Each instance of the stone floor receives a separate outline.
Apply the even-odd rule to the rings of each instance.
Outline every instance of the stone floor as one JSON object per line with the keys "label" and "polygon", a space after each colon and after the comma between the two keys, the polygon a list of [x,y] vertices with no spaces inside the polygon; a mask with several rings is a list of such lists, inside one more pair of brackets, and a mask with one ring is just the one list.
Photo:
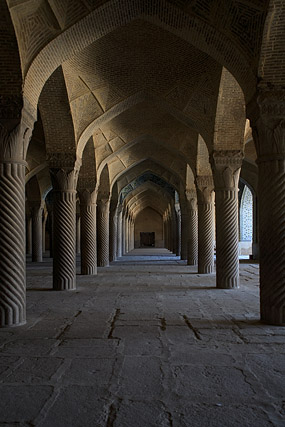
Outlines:
{"label": "stone floor", "polygon": [[89,277],[78,275],[76,292],[52,292],[51,260],[46,258],[42,264],[27,263],[27,308],[28,322],[24,327],[0,330],[0,426],[84,427],[89,426],[143,427],[160,426],[170,427],[285,426],[285,328],[263,325],[259,322],[258,279],[258,265],[245,260],[241,261],[241,287],[237,290],[215,290],[215,275],[198,275],[196,268],[187,266],[166,250],[151,249],[147,252],[138,249],[107,268],[100,268],[97,276]]}

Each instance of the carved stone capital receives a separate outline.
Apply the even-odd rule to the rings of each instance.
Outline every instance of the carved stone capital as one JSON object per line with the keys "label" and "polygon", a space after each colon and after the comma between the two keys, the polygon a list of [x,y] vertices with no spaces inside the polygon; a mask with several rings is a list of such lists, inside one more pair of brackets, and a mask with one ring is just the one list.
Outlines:
{"label": "carved stone capital", "polygon": [[190,189],[192,190],[186,190],[185,194],[186,196],[187,203],[187,207],[189,211],[193,210],[197,210],[197,191],[194,189]]}
{"label": "carved stone capital", "polygon": [[258,158],[257,162],[272,161],[274,160],[285,159],[285,89],[278,89],[272,90],[259,90],[256,95],[256,97],[247,105],[247,113],[250,119],[253,137],[255,142]]}
{"label": "carved stone capital", "polygon": [[8,162],[25,163],[26,150],[28,146],[32,133],[32,129],[28,127],[21,122],[13,130],[9,132],[4,126],[0,124],[0,162]]}
{"label": "carved stone capital", "polygon": [[211,157],[211,161],[213,172],[213,176],[215,184],[215,189],[237,189],[239,178],[240,170],[244,156],[243,152],[239,150],[233,150],[227,151],[214,151]]}
{"label": "carved stone capital", "polygon": [[68,170],[62,169],[50,169],[51,177],[52,182],[54,191],[69,191],[76,192],[77,181],[78,177],[79,170],[77,169]]}
{"label": "carved stone capital", "polygon": [[198,202],[201,203],[212,203],[213,201],[213,195],[214,185],[213,178],[210,174],[209,176],[197,176],[195,180],[196,185],[197,189],[197,194]]}
{"label": "carved stone capital", "polygon": [[80,201],[80,205],[86,206],[94,204],[96,204],[96,197],[97,195],[95,190],[82,189],[84,190],[78,190],[78,194]]}

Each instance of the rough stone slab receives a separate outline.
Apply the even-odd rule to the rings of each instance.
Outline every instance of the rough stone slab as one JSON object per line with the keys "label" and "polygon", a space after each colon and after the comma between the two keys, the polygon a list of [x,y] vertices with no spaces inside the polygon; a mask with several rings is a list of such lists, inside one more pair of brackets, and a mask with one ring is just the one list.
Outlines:
{"label": "rough stone slab", "polygon": [[42,427],[64,427],[101,426],[105,425],[108,418],[108,402],[98,396],[98,387],[79,386],[75,386],[63,387],[58,393],[58,395],[53,405],[48,412],[44,420],[41,424]]}
{"label": "rough stone slab", "polygon": [[17,386],[7,385],[0,385],[0,423],[31,422],[39,413],[45,403],[53,393],[53,387],[47,386],[31,386],[18,384]]}
{"label": "rough stone slab", "polygon": [[79,358],[114,358],[119,342],[117,339],[65,339],[56,349],[54,356],[58,357]]}

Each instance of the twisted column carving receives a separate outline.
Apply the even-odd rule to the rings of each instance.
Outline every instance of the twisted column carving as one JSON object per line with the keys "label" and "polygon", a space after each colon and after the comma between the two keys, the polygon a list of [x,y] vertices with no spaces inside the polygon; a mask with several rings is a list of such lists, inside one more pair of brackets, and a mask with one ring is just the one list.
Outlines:
{"label": "twisted column carving", "polygon": [[121,257],[122,255],[122,211],[120,211],[122,210],[118,211],[117,220],[117,257]]}
{"label": "twisted column carving", "polygon": [[32,211],[32,261],[35,262],[42,262],[42,257],[43,249],[42,251],[43,245],[42,233],[43,223],[43,211],[42,207],[38,206],[33,206]]}
{"label": "twisted column carving", "polygon": [[79,190],[80,206],[80,234],[81,248],[80,252],[81,256],[81,275],[97,275],[97,262],[96,227],[96,205],[95,201],[96,197],[95,191],[85,189],[80,191]]}
{"label": "twisted column carving", "polygon": [[239,240],[238,219],[238,186],[241,164],[242,166],[243,154],[241,151],[214,151],[211,158],[215,188],[216,218],[216,283],[218,288],[228,289],[239,287],[239,268],[238,245]]}
{"label": "twisted column carving", "polygon": [[212,273],[214,269],[214,214],[213,191],[214,188],[212,176],[199,176],[196,178],[198,205],[198,273],[205,274]]}
{"label": "twisted column carving", "polygon": [[187,207],[185,201],[181,206],[181,260],[187,260],[187,248],[188,244],[189,226],[189,215],[187,211]]}
{"label": "twisted column carving", "polygon": [[81,248],[81,221],[80,214],[78,213],[76,213],[76,254],[80,254]]}
{"label": "twisted column carving", "polygon": [[32,131],[21,124],[10,133],[0,125],[0,239],[0,269],[1,273],[0,288],[0,326],[4,327],[20,325],[26,323],[26,299],[25,250],[25,172],[26,164],[24,161],[25,146],[27,146]]}
{"label": "twisted column carving", "polygon": [[122,255],[125,255],[126,251],[126,224],[125,215],[125,211],[123,211],[122,216]]}
{"label": "twisted column carving", "polygon": [[97,208],[98,212],[97,219],[98,223],[97,232],[98,232],[97,239],[98,245],[97,247],[98,251],[97,255],[98,259],[97,263],[99,267],[104,267],[109,266],[109,212],[110,198],[102,199],[97,201]]}
{"label": "twisted column carving", "polygon": [[110,249],[110,256],[109,258],[110,262],[114,261],[116,260],[117,246],[117,223],[118,221],[117,216],[117,212],[116,208],[112,208],[110,212],[110,237],[109,241]]}
{"label": "twisted column carving", "polygon": [[46,229],[47,217],[47,213],[45,213],[43,217],[42,226],[42,253],[44,254],[46,251]]}
{"label": "twisted column carving", "polygon": [[181,214],[180,209],[176,214],[176,219],[177,217],[176,224],[176,238],[177,256],[181,256]]}
{"label": "twisted column carving", "polygon": [[78,175],[78,170],[51,169],[51,176],[54,190],[53,193],[54,198],[53,209],[53,230],[54,242],[53,249],[54,253],[53,260],[53,288],[56,290],[74,290],[76,287],[76,257],[75,253],[76,223],[76,187]]}
{"label": "twisted column carving", "polygon": [[285,204],[285,122],[284,118],[285,104],[285,90],[266,91],[259,92],[256,99],[248,108],[253,134],[258,156],[257,160],[258,168],[259,223],[260,261],[260,297],[261,319],[269,324],[280,325],[285,325],[285,280],[284,271],[285,249],[285,224],[284,220]]}
{"label": "twisted column carving", "polygon": [[196,190],[188,190],[186,196],[187,194],[187,200],[189,217],[188,234],[187,257],[187,265],[198,265],[198,213],[197,198],[197,194]]}

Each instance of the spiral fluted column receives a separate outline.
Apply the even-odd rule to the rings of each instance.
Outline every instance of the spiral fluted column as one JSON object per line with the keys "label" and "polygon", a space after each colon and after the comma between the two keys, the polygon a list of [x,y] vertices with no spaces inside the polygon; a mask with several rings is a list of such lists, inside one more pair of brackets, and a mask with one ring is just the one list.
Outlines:
{"label": "spiral fluted column", "polygon": [[197,194],[196,190],[187,190],[187,201],[189,217],[188,232],[187,256],[187,265],[198,265],[198,213],[197,198]]}
{"label": "spiral fluted column", "polygon": [[180,209],[179,209],[176,214],[176,241],[177,253],[176,251],[177,256],[181,256],[181,213]]}
{"label": "spiral fluted column", "polygon": [[81,248],[81,221],[80,214],[78,213],[76,213],[76,254],[80,254]]}
{"label": "spiral fluted column", "polygon": [[213,191],[214,188],[212,176],[199,176],[196,178],[198,205],[198,273],[205,274],[212,273],[214,269],[214,214]]}
{"label": "spiral fluted column", "polygon": [[216,285],[218,288],[229,289],[239,287],[239,268],[238,245],[239,241],[238,220],[238,186],[241,164],[242,166],[243,154],[241,151],[214,151],[211,159],[215,188],[216,220]]}
{"label": "spiral fluted column", "polygon": [[118,210],[117,221],[117,257],[121,257],[122,255],[122,211],[120,210]]}
{"label": "spiral fluted column", "polygon": [[35,262],[42,262],[42,252],[43,254],[42,245],[42,238],[43,216],[43,211],[42,207],[38,206],[34,206],[32,209],[32,261]]}
{"label": "spiral fluted column", "polygon": [[104,267],[109,266],[109,213],[110,199],[101,199],[97,200],[97,212],[98,210],[97,219],[98,223],[97,224],[97,240],[98,244],[97,247],[98,251],[97,256],[97,263],[99,267]]}
{"label": "spiral fluted column", "polygon": [[81,248],[80,252],[81,256],[81,275],[97,275],[97,259],[96,236],[96,198],[95,191],[90,191],[86,189],[78,191],[80,202],[80,234]]}
{"label": "spiral fluted column", "polygon": [[56,290],[74,290],[76,287],[76,258],[75,254],[76,226],[76,187],[78,175],[78,170],[51,169],[51,175],[54,189],[53,192],[54,201],[53,206],[53,232],[54,242],[53,249],[54,253],[53,260],[53,288]]}
{"label": "spiral fluted column", "polygon": [[259,216],[260,269],[260,298],[261,318],[264,322],[275,325],[285,325],[285,276],[284,271],[285,249],[285,223],[284,219],[285,207],[285,124],[284,116],[285,106],[285,90],[268,90],[258,93],[257,99],[248,108],[257,154],[258,176]]}
{"label": "spiral fluted column", "polygon": [[188,244],[189,224],[189,215],[187,211],[187,207],[185,202],[181,204],[181,260],[187,260],[187,248]]}
{"label": "spiral fluted column", "polygon": [[44,254],[46,251],[46,229],[47,217],[47,213],[45,213],[43,217],[42,228],[42,253]]}
{"label": "spiral fluted column", "polygon": [[25,180],[26,163],[23,158],[23,150],[27,145],[32,132],[22,123],[10,132],[0,125],[0,249],[0,270],[1,274],[0,287],[0,327],[17,326],[26,323],[26,282],[25,265],[26,261],[25,250]]}
{"label": "spiral fluted column", "polygon": [[116,260],[117,248],[117,212],[116,208],[113,207],[110,211],[110,232],[109,241],[110,251],[109,258],[110,262],[114,261]]}

